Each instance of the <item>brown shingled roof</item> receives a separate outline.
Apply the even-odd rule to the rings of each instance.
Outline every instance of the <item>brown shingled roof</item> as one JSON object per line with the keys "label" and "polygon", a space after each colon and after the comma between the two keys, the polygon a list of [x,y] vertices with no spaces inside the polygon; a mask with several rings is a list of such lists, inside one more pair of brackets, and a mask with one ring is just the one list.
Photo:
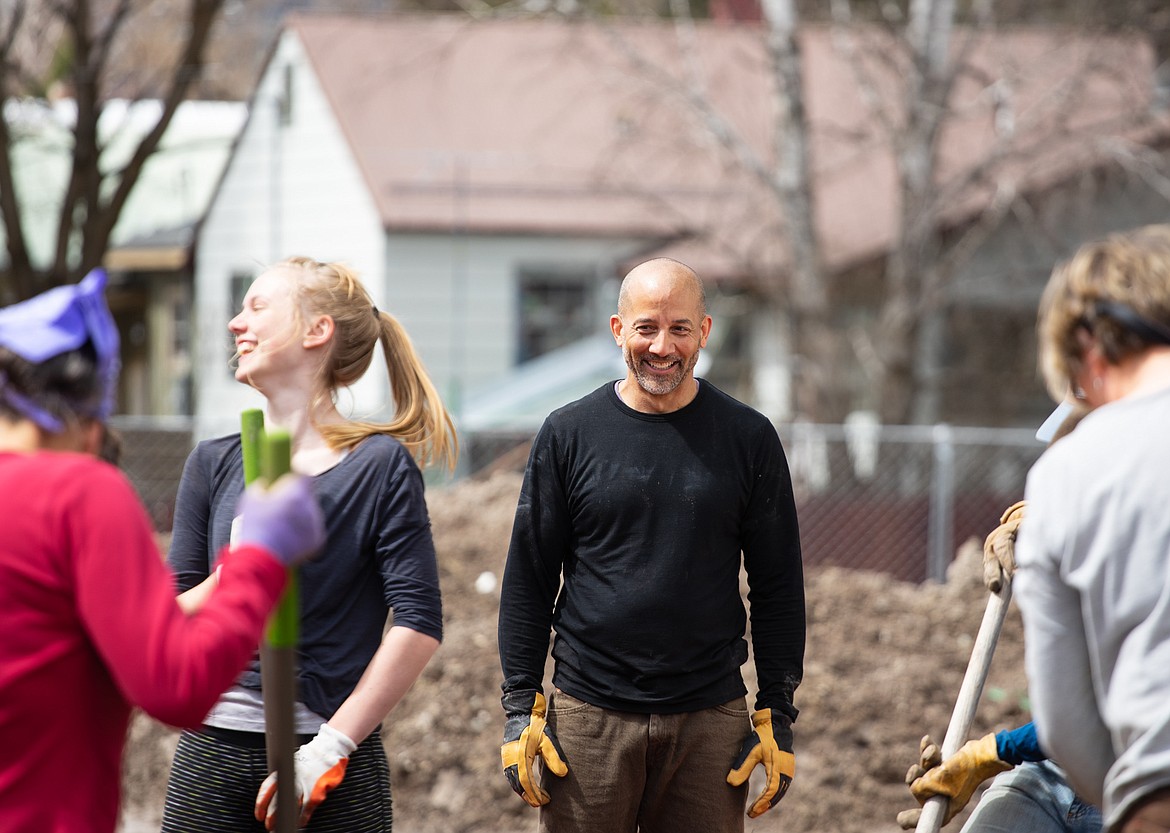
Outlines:
{"label": "brown shingled roof", "polygon": [[[722,116],[767,163],[771,129],[771,79],[760,25],[698,22],[694,50],[680,50],[679,31],[662,22],[598,23],[544,20],[470,20],[464,16],[394,16],[379,17],[291,16],[289,25],[302,41],[389,229],[600,234],[669,237],[715,226],[727,251],[783,258],[773,232],[781,220],[769,195],[718,144],[677,94],[655,81],[647,65],[674,78],[697,77]],[[990,183],[1007,179],[1019,190],[1043,187],[1103,158],[1102,141],[1148,127],[1154,63],[1150,52],[1138,39],[1087,37],[1064,31],[1030,29],[980,37],[970,48],[970,70],[955,91],[955,112],[940,141],[940,183],[951,183],[988,165],[982,185],[957,190],[946,202],[945,221],[958,221],[980,210],[991,194]],[[897,223],[896,171],[883,123],[866,100],[878,101],[888,120],[899,122],[897,49],[874,30],[855,29],[845,42],[831,29],[816,27],[801,32],[807,108],[812,130],[818,229],[830,268],[872,256],[888,247]],[[1011,91],[1015,156],[988,166],[1001,142],[992,104]],[[848,51],[867,56],[859,73]]]}

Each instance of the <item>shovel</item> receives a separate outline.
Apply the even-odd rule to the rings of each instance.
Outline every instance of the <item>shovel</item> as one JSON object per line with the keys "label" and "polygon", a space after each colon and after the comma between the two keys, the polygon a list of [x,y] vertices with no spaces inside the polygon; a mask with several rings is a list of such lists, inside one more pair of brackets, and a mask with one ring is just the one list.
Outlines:
{"label": "shovel", "polygon": [[[276,833],[295,833],[299,814],[296,799],[294,754],[297,747],[294,720],[294,706],[296,699],[296,650],[299,634],[299,588],[297,568],[289,567],[286,589],[269,621],[264,641],[261,646],[261,682],[263,694],[268,770],[276,772],[279,786],[276,797]],[[245,485],[250,485],[260,476],[269,485],[291,469],[291,438],[286,430],[265,431],[263,412],[258,409],[248,409],[241,413],[241,437]]]}
{"label": "shovel", "polygon": [[[998,593],[991,593],[984,614],[941,749],[941,756],[944,761],[958,750],[966,740],[972,726],[977,706],[988,675],[995,648],[1006,614],[1011,594],[1010,582],[1005,582]],[[933,796],[924,803],[918,823],[915,829],[916,833],[938,833],[945,815],[948,799],[944,796]]]}

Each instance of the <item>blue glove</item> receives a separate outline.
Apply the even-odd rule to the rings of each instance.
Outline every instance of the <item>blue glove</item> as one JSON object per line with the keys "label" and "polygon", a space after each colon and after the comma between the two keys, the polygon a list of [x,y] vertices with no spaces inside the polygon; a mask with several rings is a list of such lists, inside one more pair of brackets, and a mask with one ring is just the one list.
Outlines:
{"label": "blue glove", "polygon": [[265,489],[259,483],[249,487],[241,497],[239,505],[240,524],[236,544],[251,544],[262,547],[286,566],[303,561],[321,548],[325,540],[324,518],[308,478],[298,475],[284,475],[272,487]]}

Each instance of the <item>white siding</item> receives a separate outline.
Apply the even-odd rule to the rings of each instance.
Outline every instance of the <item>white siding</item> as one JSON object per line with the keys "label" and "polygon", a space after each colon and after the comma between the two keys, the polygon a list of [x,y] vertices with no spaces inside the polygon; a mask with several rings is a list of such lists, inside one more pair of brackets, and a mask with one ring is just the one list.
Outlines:
{"label": "white siding", "polygon": [[[385,233],[369,190],[295,36],[286,32],[262,78],[246,126],[201,231],[196,256],[196,434],[199,439],[237,431],[240,410],[264,405],[259,395],[234,380],[227,362],[231,353],[226,326],[231,316],[231,276],[256,273],[266,265],[293,254],[344,262],[358,270],[379,307],[393,313],[407,329],[438,388],[455,416],[467,390],[503,381],[516,364],[518,321],[518,276],[524,268],[578,269],[597,274],[599,283],[609,283],[598,293],[597,328],[604,331],[616,300],[615,263],[646,245],[635,240]],[[364,380],[342,402],[343,409],[362,415],[378,414],[390,402],[384,364],[379,356]],[[292,121],[279,125],[279,99],[285,87],[286,67],[292,67]]]}
{"label": "white siding", "polygon": [[576,267],[596,273],[602,286],[596,315],[598,331],[605,331],[616,305],[617,281],[613,277],[616,262],[636,251],[636,243],[628,240],[496,236],[392,235],[387,238],[386,288],[387,308],[404,324],[436,385],[455,416],[466,393],[484,385],[501,382],[516,365],[518,321],[518,275],[526,267]]}
{"label": "white siding", "polygon": [[[197,375],[196,435],[203,438],[238,430],[238,414],[243,408],[263,405],[257,394],[233,380],[227,361],[230,353],[226,324],[231,317],[230,278],[234,273],[256,274],[266,265],[291,255],[305,255],[323,261],[342,261],[358,271],[377,302],[382,307],[384,235],[367,187],[296,37],[286,32],[261,79],[246,126],[201,231],[196,256],[196,353]],[[374,411],[386,401],[388,388],[380,358],[344,404],[363,414]],[[290,123],[279,125],[278,106],[285,87],[286,67],[291,67],[292,110]]]}

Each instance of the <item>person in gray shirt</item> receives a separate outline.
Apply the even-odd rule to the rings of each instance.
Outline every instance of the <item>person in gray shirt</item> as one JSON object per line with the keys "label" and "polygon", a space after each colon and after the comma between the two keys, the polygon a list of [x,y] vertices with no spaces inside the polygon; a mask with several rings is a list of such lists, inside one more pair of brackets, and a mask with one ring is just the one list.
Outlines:
{"label": "person in gray shirt", "polygon": [[1029,474],[1025,494],[1028,510],[1017,541],[1016,596],[1023,615],[1027,672],[1040,745],[1061,763],[1078,794],[1103,808],[1107,832],[1170,831],[1170,510],[1170,296],[1170,226],[1150,226],[1089,243],[1055,269],[1042,299],[1039,319],[1040,361],[1050,393],[1059,400],[1071,391],[1091,409],[1074,432],[1047,450]]}

